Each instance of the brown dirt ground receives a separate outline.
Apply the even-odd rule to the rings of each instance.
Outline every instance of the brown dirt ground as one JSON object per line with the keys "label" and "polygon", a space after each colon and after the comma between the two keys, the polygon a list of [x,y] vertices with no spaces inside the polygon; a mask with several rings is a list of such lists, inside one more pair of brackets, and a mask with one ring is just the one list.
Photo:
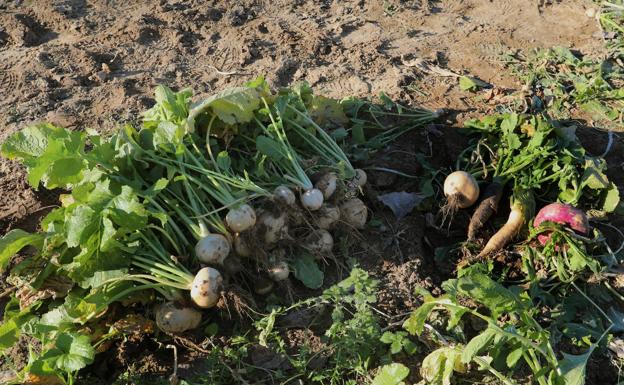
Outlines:
{"label": "brown dirt ground", "polygon": [[[406,103],[452,110],[448,123],[436,126],[431,137],[431,162],[437,166],[447,166],[463,145],[454,128],[467,118],[491,111],[495,105],[481,97],[460,91],[455,76],[445,76],[421,69],[419,59],[458,74],[474,75],[504,90],[519,90],[522,86],[501,66],[500,53],[561,45],[592,55],[604,54],[597,21],[586,16],[585,10],[594,6],[590,0],[550,1],[546,0],[334,1],[241,0],[234,2],[204,1],[96,1],[92,0],[0,1],[0,141],[31,122],[46,121],[77,129],[92,127],[105,132],[125,122],[136,123],[140,112],[151,105],[153,88],[159,83],[175,88],[192,87],[198,98],[264,74],[275,88],[305,79],[317,90],[331,96],[373,96],[382,91]],[[363,265],[382,281],[383,311],[396,316],[416,305],[412,292],[416,284],[433,289],[448,272],[440,271],[431,258],[433,248],[450,243],[448,238],[425,226],[425,216],[414,215],[399,222],[389,221],[386,230],[394,241],[390,245],[375,240],[369,249],[375,258],[364,258]],[[0,235],[15,227],[33,230],[47,207],[54,204],[56,195],[33,191],[25,182],[23,169],[15,163],[0,158]],[[624,144],[618,136],[609,157],[610,176],[623,188]],[[169,354],[146,352],[136,365],[151,373],[167,373]],[[592,152],[600,155],[606,144],[606,135],[586,129],[580,132]],[[406,150],[414,150],[416,138],[409,138]],[[389,187],[413,187],[403,180]],[[105,373],[111,368],[100,364],[94,371]],[[404,163],[404,172],[415,171]],[[300,334],[290,341],[308,337]]]}

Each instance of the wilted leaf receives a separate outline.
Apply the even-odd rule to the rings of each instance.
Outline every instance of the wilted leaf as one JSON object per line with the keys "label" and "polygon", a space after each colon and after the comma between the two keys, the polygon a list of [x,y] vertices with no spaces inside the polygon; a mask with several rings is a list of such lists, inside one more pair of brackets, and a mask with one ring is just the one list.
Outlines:
{"label": "wilted leaf", "polygon": [[420,370],[422,377],[426,380],[428,384],[435,384],[450,385],[452,376],[454,371],[462,373],[466,372],[466,366],[461,363],[461,351],[453,347],[442,347],[432,352],[423,360],[421,370]]}
{"label": "wilted leaf", "polygon": [[392,210],[397,219],[401,219],[407,215],[420,203],[427,197],[422,194],[412,193],[401,191],[403,192],[395,192],[379,195],[378,199]]}
{"label": "wilted leaf", "polygon": [[192,107],[189,114],[189,118],[192,122],[200,113],[209,109],[222,121],[228,124],[246,123],[252,120],[254,115],[254,111],[260,106],[260,95],[257,89],[246,87],[234,87],[212,96],[196,105]]}

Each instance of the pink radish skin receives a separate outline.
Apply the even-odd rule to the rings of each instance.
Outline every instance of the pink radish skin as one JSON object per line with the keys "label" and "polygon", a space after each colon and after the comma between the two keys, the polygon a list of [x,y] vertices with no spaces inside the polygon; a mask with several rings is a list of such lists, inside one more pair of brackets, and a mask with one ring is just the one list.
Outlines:
{"label": "pink radish skin", "polygon": [[[534,221],[534,227],[539,227],[541,223],[548,221],[560,224],[565,225],[577,232],[586,235],[589,233],[590,228],[588,219],[584,212],[570,205],[561,203],[552,203],[542,208],[537,215]],[[538,239],[541,245],[545,245],[551,238],[551,234],[547,233],[538,234]]]}

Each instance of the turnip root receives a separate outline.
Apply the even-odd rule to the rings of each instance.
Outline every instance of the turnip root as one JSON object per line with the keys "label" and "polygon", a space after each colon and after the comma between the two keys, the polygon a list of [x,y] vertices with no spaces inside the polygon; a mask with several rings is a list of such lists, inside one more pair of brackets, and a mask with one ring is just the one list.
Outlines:
{"label": "turnip root", "polygon": [[287,263],[283,261],[281,261],[274,264],[268,268],[268,274],[271,279],[276,282],[283,281],[288,279],[289,273],[289,267]]}
{"label": "turnip root", "polygon": [[455,212],[459,209],[467,208],[475,203],[479,196],[479,187],[476,181],[472,175],[464,171],[455,171],[447,176],[444,182],[443,190],[448,202],[441,208],[445,219],[449,216],[453,216]]}
{"label": "turnip root", "polygon": [[195,247],[195,252],[198,259],[202,262],[208,264],[215,264],[220,265],[230,252],[231,247],[230,243],[226,237],[220,234],[209,234],[199,240]]}
{"label": "turnip root", "polygon": [[259,224],[264,227],[264,240],[265,244],[270,245],[274,244],[283,238],[287,231],[287,215],[284,211],[277,216],[268,211],[265,211],[260,215],[259,220]]}
{"label": "turnip root", "polygon": [[[581,234],[586,235],[589,233],[590,229],[588,218],[583,211],[567,204],[559,203],[551,203],[540,210],[535,218],[533,225],[537,228],[544,222],[552,222],[564,225]],[[545,245],[551,238],[551,234],[547,233],[538,234],[538,239],[541,245]]]}
{"label": "turnip root", "polygon": [[249,257],[252,255],[252,251],[246,240],[239,234],[238,234],[234,237],[233,246],[234,244],[234,249],[237,254],[242,257]]}
{"label": "turnip root", "polygon": [[329,199],[334,193],[337,187],[337,176],[333,173],[327,173],[322,175],[320,179],[316,182],[315,187],[322,192],[323,196],[325,200]]}
{"label": "turnip root", "polygon": [[500,229],[490,238],[485,246],[478,256],[481,257],[487,256],[500,250],[518,234],[525,220],[524,215],[522,210],[518,208],[512,208],[507,221],[504,226]]}
{"label": "turnip root", "polygon": [[357,198],[353,198],[346,201],[340,205],[340,215],[343,220],[350,225],[357,229],[361,229],[365,227],[366,222],[367,218],[368,210],[364,202]]}
{"label": "turnip root", "polygon": [[156,306],[156,324],[161,330],[167,333],[178,333],[197,328],[201,322],[202,316],[201,312],[189,307],[180,306],[173,302],[167,302]]}
{"label": "turnip root", "polygon": [[311,211],[319,210],[323,203],[323,193],[319,189],[313,188],[306,191],[301,195],[300,199],[303,207]]}
{"label": "turnip root", "polygon": [[333,238],[330,233],[326,230],[322,229],[317,229],[307,236],[303,243],[303,247],[309,251],[317,256],[322,257],[326,255],[331,253],[334,243]]}
{"label": "turnip root", "polygon": [[337,207],[330,204],[324,204],[318,212],[318,217],[316,217],[315,222],[318,228],[324,229],[328,229],[332,227],[340,218],[340,211]]}
{"label": "turnip root", "polygon": [[286,186],[282,185],[277,187],[274,191],[273,195],[275,200],[286,205],[291,206],[295,204],[296,198],[294,192]]}
{"label": "turnip root", "polygon": [[527,218],[531,216],[534,211],[535,202],[532,194],[530,190],[517,189],[511,199],[511,210],[507,221],[504,226],[495,233],[488,241],[483,249],[477,257],[484,257],[496,253],[508,244],[521,230]]}
{"label": "turnip root", "polygon": [[191,286],[191,298],[196,305],[203,308],[211,308],[216,304],[219,298],[223,280],[218,270],[210,267],[204,267],[196,275]]}
{"label": "turnip root", "polygon": [[367,175],[365,171],[361,169],[355,169],[355,173],[356,173],[355,177],[353,179],[357,186],[362,187],[366,184],[367,180]]}
{"label": "turnip root", "polygon": [[488,186],[484,192],[484,196],[471,218],[468,228],[468,240],[472,240],[476,238],[477,233],[481,230],[487,221],[497,212],[499,203],[503,192],[503,184],[495,181]]}
{"label": "turnip root", "polygon": [[254,210],[249,204],[244,204],[238,207],[233,208],[228,212],[225,218],[226,223],[231,230],[236,233],[239,233],[248,229],[254,226],[256,222],[256,214]]}

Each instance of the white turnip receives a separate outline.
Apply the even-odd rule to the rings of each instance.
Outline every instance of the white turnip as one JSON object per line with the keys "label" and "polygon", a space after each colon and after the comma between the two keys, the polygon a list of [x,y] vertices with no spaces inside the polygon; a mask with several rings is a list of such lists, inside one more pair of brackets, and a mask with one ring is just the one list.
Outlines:
{"label": "white turnip", "polygon": [[477,200],[479,196],[479,186],[472,175],[464,171],[455,171],[446,177],[443,188],[445,196],[447,197],[448,201],[447,205],[452,206],[453,212],[457,210],[457,208],[466,208],[474,204]]}
{"label": "white turnip", "polygon": [[357,198],[353,198],[343,202],[340,206],[340,215],[343,220],[350,225],[357,229],[361,229],[365,226],[368,214],[368,210],[364,202]]}
{"label": "white turnip", "polygon": [[311,211],[319,210],[323,203],[323,193],[319,189],[313,188],[306,191],[301,195],[300,199],[303,207]]}
{"label": "white turnip", "polygon": [[303,247],[309,251],[317,256],[322,257],[326,255],[331,253],[334,243],[333,238],[330,233],[326,230],[322,229],[317,229],[308,235],[304,240]]}
{"label": "white turnip", "polygon": [[167,302],[157,306],[155,313],[157,326],[163,331],[167,333],[179,333],[197,328],[201,322],[202,317],[202,313],[190,307],[185,307],[172,302]]}
{"label": "white turnip", "polygon": [[198,272],[193,280],[191,287],[191,298],[196,305],[203,308],[211,308],[216,304],[219,298],[223,280],[219,271],[210,267],[205,267]]}
{"label": "white turnip", "polygon": [[257,294],[264,295],[265,295],[272,291],[272,290],[274,286],[274,282],[271,280],[265,277],[259,277],[256,281],[254,285],[254,290]]}
{"label": "white turnip", "polygon": [[231,247],[230,243],[226,237],[220,234],[209,234],[198,241],[195,247],[196,257],[202,262],[208,264],[215,264],[220,265],[230,252]]}
{"label": "white turnip", "polygon": [[264,240],[265,244],[270,245],[274,244],[280,240],[284,238],[287,233],[288,226],[287,225],[287,214],[283,212],[276,216],[272,213],[268,211],[264,211],[259,218],[259,224],[263,227],[264,233]]}
{"label": "white turnip", "polygon": [[249,257],[252,255],[252,251],[247,241],[244,237],[239,234],[235,235],[233,243],[235,252],[240,256],[243,257]]}
{"label": "white turnip", "polygon": [[318,212],[318,216],[315,219],[316,226],[322,229],[328,229],[332,227],[340,218],[340,211],[338,207],[325,203]]}
{"label": "white turnip", "polygon": [[231,230],[236,233],[242,232],[254,226],[256,222],[256,214],[254,210],[249,204],[244,204],[237,207],[230,209],[225,218],[226,223]]}
{"label": "white turnip", "polygon": [[290,206],[294,205],[296,201],[296,197],[294,193],[291,189],[283,185],[279,185],[281,186],[276,187],[273,193],[274,199],[279,202],[284,204]]}
{"label": "white turnip", "polygon": [[353,180],[357,186],[362,187],[367,183],[367,175],[365,171],[361,169],[355,169],[355,174],[356,174]]}
{"label": "white turnip", "polygon": [[242,271],[243,270],[243,266],[240,259],[238,255],[230,254],[223,262],[223,268],[225,272],[226,273],[232,275],[236,274]]}

